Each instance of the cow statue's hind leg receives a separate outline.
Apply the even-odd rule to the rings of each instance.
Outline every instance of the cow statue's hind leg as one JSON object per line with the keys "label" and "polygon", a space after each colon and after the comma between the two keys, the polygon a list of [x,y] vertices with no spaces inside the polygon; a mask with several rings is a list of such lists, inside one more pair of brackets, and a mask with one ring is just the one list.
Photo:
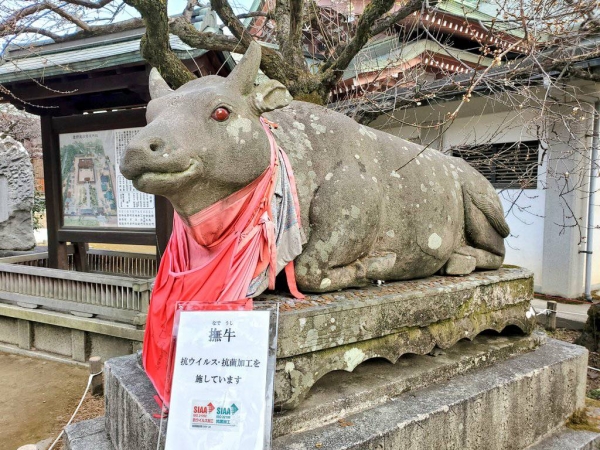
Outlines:
{"label": "cow statue's hind leg", "polygon": [[318,189],[310,206],[310,235],[301,255],[295,261],[297,282],[300,289],[307,292],[321,292],[332,291],[349,287],[359,287],[367,285],[373,277],[379,277],[381,273],[392,270],[396,260],[395,254],[385,254],[374,257],[369,255],[379,231],[382,205],[381,196],[378,185],[373,182],[356,185],[348,181],[361,176],[358,168],[348,167],[343,173],[341,169],[336,170]]}
{"label": "cow statue's hind leg", "polygon": [[487,270],[494,270],[499,268],[503,263],[505,252],[504,238],[508,236],[510,231],[503,214],[502,208],[497,197],[494,198],[464,186],[463,191],[463,199],[465,210],[465,232],[467,244],[456,250],[442,269],[441,273],[449,275],[467,275],[476,269]]}

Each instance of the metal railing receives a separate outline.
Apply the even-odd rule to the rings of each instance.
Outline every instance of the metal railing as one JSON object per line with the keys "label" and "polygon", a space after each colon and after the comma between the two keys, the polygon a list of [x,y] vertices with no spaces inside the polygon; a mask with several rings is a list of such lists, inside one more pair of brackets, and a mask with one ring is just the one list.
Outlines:
{"label": "metal railing", "polygon": [[134,277],[151,278],[155,277],[157,272],[158,266],[156,256],[152,254],[147,254],[90,249],[87,253],[87,261],[90,272],[120,275],[125,275]]}
{"label": "metal railing", "polygon": [[88,254],[88,262],[91,272],[77,272],[73,270],[60,270],[47,268],[47,254],[40,253],[0,258],[0,303],[15,304],[25,308],[39,308],[70,313],[82,317],[96,317],[140,326],[145,324],[153,279],[156,268],[156,260],[154,255],[143,255],[130,253],[92,250]]}
{"label": "metal railing", "polygon": [[[139,278],[152,278],[156,276],[158,267],[156,256],[151,254],[111,251],[107,250],[89,249],[86,254],[89,272],[94,273],[118,275],[129,276]],[[23,255],[13,256],[0,258],[0,264],[13,264],[34,267],[48,267],[48,252],[40,252]],[[69,246],[68,253],[68,270],[75,271],[73,253],[73,248]]]}

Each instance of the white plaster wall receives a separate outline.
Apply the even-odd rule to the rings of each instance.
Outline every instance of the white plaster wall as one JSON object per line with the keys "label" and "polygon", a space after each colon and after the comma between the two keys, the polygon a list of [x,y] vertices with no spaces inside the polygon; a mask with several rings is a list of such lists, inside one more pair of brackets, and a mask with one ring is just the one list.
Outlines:
{"label": "white plaster wall", "polygon": [[540,291],[543,283],[544,220],[545,204],[545,190],[510,190],[498,191],[505,214],[508,213],[506,218],[511,230],[510,236],[505,240],[506,248],[505,264],[517,265],[527,268],[534,272],[534,283],[536,291]]}
{"label": "white plaster wall", "polygon": [[593,240],[592,276],[592,280],[591,282],[593,289],[600,289],[600,217],[600,192],[596,192],[595,197],[594,218],[594,229],[590,231],[594,234]]}

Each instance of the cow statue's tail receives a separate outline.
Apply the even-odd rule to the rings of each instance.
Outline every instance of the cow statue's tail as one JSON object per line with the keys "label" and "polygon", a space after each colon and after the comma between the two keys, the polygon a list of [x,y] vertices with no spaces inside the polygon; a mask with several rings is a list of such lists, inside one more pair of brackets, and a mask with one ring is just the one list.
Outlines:
{"label": "cow statue's tail", "polygon": [[510,229],[504,217],[504,214],[498,197],[492,198],[488,195],[477,192],[473,192],[465,185],[463,185],[463,195],[465,206],[465,228],[467,239],[473,247],[485,250],[500,256],[504,256],[505,250],[503,239],[507,237],[510,233]]}

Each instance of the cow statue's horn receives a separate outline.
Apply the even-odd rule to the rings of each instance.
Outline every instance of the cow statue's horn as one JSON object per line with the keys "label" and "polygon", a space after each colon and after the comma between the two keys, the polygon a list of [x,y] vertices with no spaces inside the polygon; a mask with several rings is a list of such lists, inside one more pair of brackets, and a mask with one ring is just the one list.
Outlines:
{"label": "cow statue's horn", "polygon": [[230,74],[226,80],[243,95],[249,94],[254,86],[254,83],[260,66],[261,58],[261,46],[254,41],[252,41],[243,57]]}
{"label": "cow statue's horn", "polygon": [[173,91],[162,77],[156,68],[152,68],[149,78],[149,88],[151,99],[156,99],[166,95]]}

